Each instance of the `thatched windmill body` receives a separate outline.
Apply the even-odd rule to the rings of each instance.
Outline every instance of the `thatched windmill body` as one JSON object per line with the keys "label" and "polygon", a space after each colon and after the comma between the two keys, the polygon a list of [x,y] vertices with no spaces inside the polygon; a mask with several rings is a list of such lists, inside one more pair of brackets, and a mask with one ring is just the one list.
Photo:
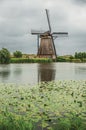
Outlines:
{"label": "thatched windmill body", "polygon": [[38,40],[37,41],[37,46],[38,50],[37,55],[40,57],[52,58],[55,59],[57,57],[56,50],[55,46],[54,41],[59,35],[62,36],[66,36],[69,34],[66,32],[51,32],[51,27],[50,23],[49,14],[47,9],[45,9],[48,23],[49,28],[50,29],[46,31],[38,30],[31,30],[31,32],[33,35],[37,35]]}

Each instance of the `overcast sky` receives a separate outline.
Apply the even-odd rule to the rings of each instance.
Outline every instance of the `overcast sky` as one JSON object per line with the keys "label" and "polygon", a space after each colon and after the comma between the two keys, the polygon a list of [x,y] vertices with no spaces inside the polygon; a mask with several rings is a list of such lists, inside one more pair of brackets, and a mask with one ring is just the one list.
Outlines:
{"label": "overcast sky", "polygon": [[52,29],[52,33],[54,31],[60,32],[60,31],[64,32],[63,31],[70,33],[68,37],[58,37],[55,41],[56,50],[58,55],[74,54],[76,50],[77,51],[85,51],[86,53],[86,0],[0,0],[0,49],[3,47],[7,48],[12,52],[19,50],[23,52],[24,53],[37,53],[37,36],[35,35],[31,35],[31,29],[33,29],[40,30],[40,29],[44,30],[48,30],[48,26],[47,21],[45,10],[46,8],[49,9],[50,20]]}

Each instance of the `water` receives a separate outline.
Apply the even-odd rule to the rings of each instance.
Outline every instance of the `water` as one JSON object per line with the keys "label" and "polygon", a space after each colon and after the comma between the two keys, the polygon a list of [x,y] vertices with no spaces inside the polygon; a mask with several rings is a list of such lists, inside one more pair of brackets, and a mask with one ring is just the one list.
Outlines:
{"label": "water", "polygon": [[44,64],[33,63],[29,64],[14,64],[4,65],[0,65],[0,83],[16,83],[23,84],[21,83],[25,84],[23,83],[35,84],[41,81],[45,81],[60,80],[86,80],[86,63],[54,63]]}

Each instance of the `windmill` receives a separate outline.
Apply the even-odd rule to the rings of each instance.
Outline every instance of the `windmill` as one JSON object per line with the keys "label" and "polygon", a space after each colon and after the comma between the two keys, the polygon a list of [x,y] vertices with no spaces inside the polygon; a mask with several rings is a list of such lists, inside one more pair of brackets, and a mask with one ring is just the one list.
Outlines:
{"label": "windmill", "polygon": [[54,42],[54,40],[60,36],[67,36],[68,34],[68,32],[52,32],[51,27],[49,16],[49,13],[47,9],[45,9],[48,23],[49,30],[43,31],[45,30],[31,30],[31,34],[33,35],[37,35],[37,44],[38,52],[37,53],[38,57],[44,57],[51,58],[55,59],[57,57],[56,50]]}

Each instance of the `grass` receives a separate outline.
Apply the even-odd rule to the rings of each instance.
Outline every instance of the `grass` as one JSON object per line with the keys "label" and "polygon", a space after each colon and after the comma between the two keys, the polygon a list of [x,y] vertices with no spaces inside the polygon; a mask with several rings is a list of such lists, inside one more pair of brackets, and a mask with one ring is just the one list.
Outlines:
{"label": "grass", "polygon": [[0,84],[0,130],[48,130],[86,130],[86,81],[74,81],[70,80],[72,81],[61,81],[53,82],[55,81],[44,83],[44,82],[34,86],[25,85],[9,84]]}
{"label": "grass", "polygon": [[11,58],[10,63],[48,63],[52,62],[52,59],[44,58],[30,58],[32,59],[28,58]]}
{"label": "grass", "polygon": [[68,62],[81,63],[86,63],[86,58],[78,59],[80,58],[76,59],[75,57],[71,56],[58,56],[56,60],[56,62]]}

